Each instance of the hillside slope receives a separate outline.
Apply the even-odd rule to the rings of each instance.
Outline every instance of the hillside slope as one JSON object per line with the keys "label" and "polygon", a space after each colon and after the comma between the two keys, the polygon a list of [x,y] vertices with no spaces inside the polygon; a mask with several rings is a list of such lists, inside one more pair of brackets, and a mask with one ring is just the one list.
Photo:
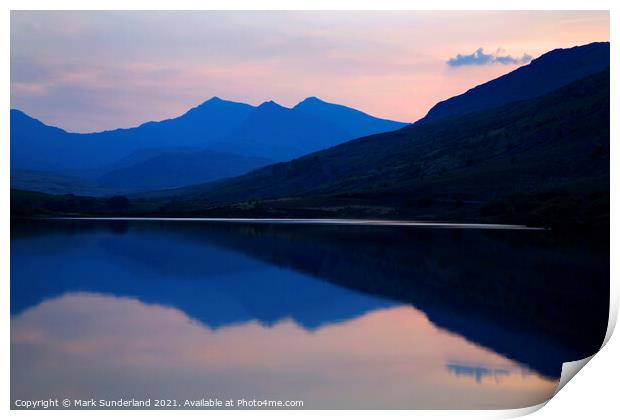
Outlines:
{"label": "hillside slope", "polygon": [[415,123],[420,124],[437,121],[443,118],[494,108],[512,102],[533,98],[552,91],[582,78],[602,71],[610,65],[610,42],[598,42],[566,49],[556,49],[544,54],[530,63],[494,80],[475,87],[462,94],[438,103],[430,109],[426,116]]}

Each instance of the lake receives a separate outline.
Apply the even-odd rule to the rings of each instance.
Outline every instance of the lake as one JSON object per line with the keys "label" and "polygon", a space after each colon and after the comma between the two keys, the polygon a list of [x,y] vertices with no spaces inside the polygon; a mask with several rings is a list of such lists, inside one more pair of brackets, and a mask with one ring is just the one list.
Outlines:
{"label": "lake", "polygon": [[609,248],[594,241],[572,240],[543,231],[425,225],[281,223],[276,222],[176,220],[44,220],[11,222],[11,398],[14,409],[16,400],[61,399],[167,399],[182,404],[187,400],[301,400],[304,408],[399,409],[432,408],[520,408],[544,402],[555,393],[563,362],[587,357],[599,348],[606,330],[609,298]]}

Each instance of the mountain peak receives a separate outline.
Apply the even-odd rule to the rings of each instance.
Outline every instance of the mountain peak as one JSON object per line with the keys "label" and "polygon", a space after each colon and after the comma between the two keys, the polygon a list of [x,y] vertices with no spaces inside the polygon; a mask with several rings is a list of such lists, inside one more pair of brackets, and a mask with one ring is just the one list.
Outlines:
{"label": "mountain peak", "polygon": [[311,96],[309,97],[308,97],[301,102],[299,103],[325,103],[325,101],[324,101],[319,98],[315,96]]}
{"label": "mountain peak", "polygon": [[199,108],[205,106],[205,105],[222,103],[227,101],[224,100],[217,96],[214,96],[209,99],[203,102],[195,108]]}
{"label": "mountain peak", "polygon": [[312,97],[308,97],[297,104],[293,109],[306,107],[308,106],[312,106],[328,104],[328,103],[314,96],[310,96]]}
{"label": "mountain peak", "polygon": [[52,130],[57,130],[62,132],[66,132],[65,130],[51,125],[46,124],[40,120],[35,118],[20,110],[11,107],[10,112],[11,123],[13,128],[19,124],[31,126],[44,127],[48,128]]}
{"label": "mountain peak", "polygon": [[272,100],[270,100],[264,102],[257,107],[257,109],[286,109],[286,108]]}
{"label": "mountain peak", "polygon": [[233,109],[235,109],[241,112],[248,112],[255,107],[250,105],[238,102],[231,101],[223,99],[217,96],[213,96],[213,97],[190,109],[180,117],[187,116],[201,116],[206,113],[219,112],[227,112]]}
{"label": "mountain peak", "polygon": [[20,110],[15,108],[11,108],[10,111],[11,116],[27,117],[31,119],[34,119],[24,112]]}

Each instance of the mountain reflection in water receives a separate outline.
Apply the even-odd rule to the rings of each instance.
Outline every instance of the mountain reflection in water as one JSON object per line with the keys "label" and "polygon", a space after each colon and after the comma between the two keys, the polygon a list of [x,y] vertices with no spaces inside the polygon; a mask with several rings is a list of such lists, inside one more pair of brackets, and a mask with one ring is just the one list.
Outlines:
{"label": "mountain reflection in water", "polygon": [[308,408],[401,408],[518,407],[540,403],[552,395],[563,362],[586,356],[596,350],[606,326],[609,274],[604,251],[599,254],[577,244],[561,245],[549,240],[546,232],[481,232],[377,226],[319,226],[149,222],[43,221],[12,225],[11,258],[12,398],[48,398],[52,391],[62,395],[109,397],[151,395],[163,398],[252,397],[305,400]]}

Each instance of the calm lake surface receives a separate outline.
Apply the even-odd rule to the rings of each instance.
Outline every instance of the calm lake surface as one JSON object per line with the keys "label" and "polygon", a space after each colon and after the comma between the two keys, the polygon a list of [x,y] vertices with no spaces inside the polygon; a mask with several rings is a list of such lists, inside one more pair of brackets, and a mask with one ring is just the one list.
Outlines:
{"label": "calm lake surface", "polygon": [[586,242],[561,240],[544,231],[460,229],[417,226],[334,225],[188,221],[50,220],[11,223],[11,400],[20,399],[175,399],[179,402],[205,398],[233,399],[304,400],[304,408],[517,408],[542,403],[554,394],[563,362],[586,357],[599,348],[606,329],[609,294],[609,251]]}

